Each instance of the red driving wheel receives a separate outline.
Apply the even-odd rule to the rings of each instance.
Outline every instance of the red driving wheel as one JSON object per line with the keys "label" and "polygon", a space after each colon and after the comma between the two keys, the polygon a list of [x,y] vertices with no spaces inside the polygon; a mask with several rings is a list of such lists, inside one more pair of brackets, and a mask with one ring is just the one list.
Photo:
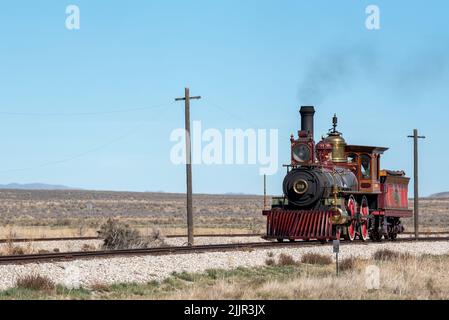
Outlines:
{"label": "red driving wheel", "polygon": [[367,198],[364,196],[362,199],[360,206],[360,233],[359,238],[365,242],[368,238],[368,222],[369,208]]}
{"label": "red driving wheel", "polygon": [[357,204],[353,196],[350,196],[347,202],[347,211],[351,218],[351,220],[350,224],[347,228],[347,239],[353,242],[356,236],[356,221],[355,217]]}

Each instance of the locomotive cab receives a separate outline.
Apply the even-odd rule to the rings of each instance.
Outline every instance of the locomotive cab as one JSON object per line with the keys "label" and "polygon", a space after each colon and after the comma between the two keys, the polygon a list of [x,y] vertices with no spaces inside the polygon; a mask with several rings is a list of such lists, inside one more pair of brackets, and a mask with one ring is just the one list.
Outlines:
{"label": "locomotive cab", "polygon": [[354,173],[356,175],[359,182],[359,190],[357,191],[368,193],[380,193],[380,155],[389,148],[369,146],[347,145],[345,150],[348,161],[348,165],[351,166]]}

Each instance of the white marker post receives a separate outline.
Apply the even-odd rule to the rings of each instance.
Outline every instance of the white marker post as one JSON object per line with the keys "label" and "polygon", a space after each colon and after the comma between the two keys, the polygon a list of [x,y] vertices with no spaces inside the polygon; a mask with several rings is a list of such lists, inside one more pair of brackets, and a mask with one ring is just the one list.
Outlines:
{"label": "white marker post", "polygon": [[336,274],[338,277],[339,273],[339,262],[338,257],[340,244],[340,240],[339,239],[337,240],[333,240],[333,253],[337,254],[336,255]]}

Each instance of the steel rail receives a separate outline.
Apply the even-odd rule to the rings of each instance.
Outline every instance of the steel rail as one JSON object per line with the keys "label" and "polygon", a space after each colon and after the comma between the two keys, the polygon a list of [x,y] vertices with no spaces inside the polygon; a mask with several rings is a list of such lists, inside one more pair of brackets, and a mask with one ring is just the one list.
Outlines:
{"label": "steel rail", "polygon": [[[419,234],[426,235],[431,235],[436,234],[434,235],[441,234],[449,234],[449,231],[420,231]],[[415,235],[415,233],[413,232],[403,232],[398,235]]]}
{"label": "steel rail", "polygon": [[[60,241],[83,240],[101,240],[101,237],[91,236],[85,236],[83,237],[51,237],[45,238],[47,237],[39,238],[20,238],[0,239],[0,243],[28,242],[56,241]],[[199,234],[194,237],[251,237],[262,236],[262,234],[258,234],[250,233],[246,234],[242,233],[243,234]],[[179,235],[174,234],[170,235],[163,236],[166,238],[183,238],[188,236],[186,235]]]}
{"label": "steel rail", "polygon": [[[3,243],[38,242],[49,241],[67,241],[76,240],[80,241],[95,240],[100,240],[103,238],[92,236],[85,236],[83,237],[59,237],[37,238],[18,238],[4,239],[0,239],[0,244]],[[194,237],[259,237],[263,236],[262,234],[246,233],[241,233],[239,234],[199,234]],[[428,231],[426,232],[420,232],[420,234],[425,235],[438,235],[449,234],[449,231]],[[182,235],[172,234],[164,236],[166,238],[186,238],[188,235]],[[399,235],[414,235],[414,232],[404,232]]]}

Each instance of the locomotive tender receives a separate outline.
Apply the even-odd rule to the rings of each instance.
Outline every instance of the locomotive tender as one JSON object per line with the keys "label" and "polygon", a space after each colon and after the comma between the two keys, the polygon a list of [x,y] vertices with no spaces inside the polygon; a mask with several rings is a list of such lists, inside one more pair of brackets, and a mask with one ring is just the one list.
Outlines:
{"label": "locomotive tender", "polygon": [[287,173],[283,182],[283,197],[273,197],[271,209],[262,211],[267,220],[267,228],[265,238],[279,241],[300,239],[304,240],[315,239],[325,241],[342,237],[346,240],[352,241],[358,238],[365,241],[369,238],[380,242],[382,238],[394,240],[404,229],[399,218],[412,217],[412,210],[408,210],[408,187],[409,179],[403,171],[380,170],[380,156],[389,148],[369,146],[348,145],[337,128],[337,116],[333,116],[333,127],[323,139],[315,144],[313,133],[315,109],[311,106],[304,106],[300,108],[301,128],[296,139],[291,134],[291,163],[287,166]]}

